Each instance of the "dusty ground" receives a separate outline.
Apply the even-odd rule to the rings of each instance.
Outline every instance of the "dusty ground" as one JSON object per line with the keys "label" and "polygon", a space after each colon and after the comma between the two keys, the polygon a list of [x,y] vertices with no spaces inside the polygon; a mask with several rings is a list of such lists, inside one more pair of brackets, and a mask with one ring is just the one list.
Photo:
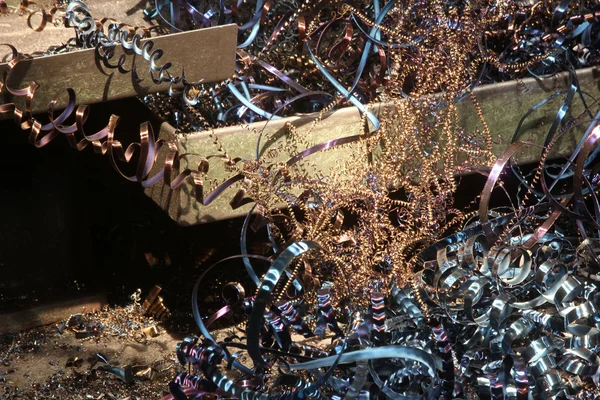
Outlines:
{"label": "dusty ground", "polygon": [[[180,367],[175,354],[176,345],[183,337],[170,335],[158,324],[159,335],[155,337],[146,336],[142,333],[144,325],[153,326],[153,321],[134,315],[119,309],[104,313],[97,313],[86,319],[84,325],[88,332],[77,334],[74,326],[69,327],[65,322],[16,334],[8,334],[0,337],[0,400],[15,399],[158,399],[167,394],[167,384],[176,374]],[[99,322],[104,326],[100,335],[82,338]],[[134,377],[133,382],[124,382],[123,370],[131,366]],[[113,372],[105,371],[112,366]]]}
{"label": "dusty ground", "polygon": [[[177,314],[159,323],[145,313],[140,303],[136,302],[124,307],[114,307],[84,314],[73,314],[68,319],[52,325],[20,332],[0,335],[0,400],[25,399],[29,400],[48,399],[75,400],[159,400],[168,394],[168,383],[180,372],[185,370],[177,359],[176,352],[177,344],[198,330],[189,314]],[[240,335],[231,320],[224,318],[219,328],[212,331],[215,340],[220,341],[233,334]],[[238,359],[243,363],[249,360],[242,354]]]}
{"label": "dusty ground", "polygon": [[[172,318],[163,323],[158,323],[141,313],[139,307],[130,306],[114,308],[87,314],[75,314],[67,320],[53,325],[14,334],[0,335],[0,400],[24,399],[29,400],[47,399],[80,400],[159,400],[168,395],[168,383],[180,372],[185,370],[177,360],[176,351],[177,344],[197,330],[192,326],[175,322],[178,318]],[[243,336],[241,324],[237,327],[229,325],[212,331],[214,339],[221,342],[229,335]],[[325,348],[331,344],[332,335],[321,338],[305,339],[299,335],[293,335],[292,340]],[[236,359],[248,366],[252,366],[249,359],[244,352]],[[155,336],[149,333],[156,326]]]}

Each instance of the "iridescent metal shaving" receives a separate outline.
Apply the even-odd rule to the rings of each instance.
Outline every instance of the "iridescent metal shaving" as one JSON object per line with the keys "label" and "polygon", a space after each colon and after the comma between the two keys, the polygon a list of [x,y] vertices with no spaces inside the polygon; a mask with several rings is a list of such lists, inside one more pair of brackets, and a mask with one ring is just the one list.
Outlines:
{"label": "iridescent metal shaving", "polygon": [[[163,179],[174,189],[191,175],[198,202],[208,204],[230,185],[241,184],[232,206],[257,202],[254,230],[266,228],[272,253],[248,255],[246,241],[253,215],[248,213],[241,236],[241,255],[220,261],[204,271],[193,292],[193,313],[202,337],[188,338],[178,346],[179,361],[190,369],[170,382],[168,399],[211,398],[269,399],[328,398],[448,399],[453,398],[598,398],[599,367],[600,202],[597,197],[600,180],[597,153],[600,130],[596,99],[589,99],[573,73],[569,90],[549,96],[563,99],[543,144],[514,141],[496,161],[491,160],[492,135],[479,111],[484,133],[462,132],[454,103],[468,97],[478,83],[544,75],[597,63],[598,4],[591,2],[570,3],[440,2],[375,2],[306,2],[293,9],[286,1],[283,17],[272,19],[270,1],[219,3],[219,14],[191,2],[176,2],[169,23],[177,30],[176,13],[187,8],[186,25],[222,23],[239,11],[242,42],[239,55],[239,72],[232,79],[210,87],[188,87],[183,112],[204,103],[215,125],[273,119],[298,99],[313,100],[308,109],[323,109],[315,123],[342,98],[363,112],[365,133],[321,143],[291,155],[286,163],[268,164],[258,157],[235,169],[240,160],[224,156],[233,175],[205,197],[202,189],[208,161],[178,175],[179,154],[173,150],[158,175],[150,176],[161,145],[144,126],[137,175],[124,177],[149,187]],[[248,277],[227,285],[228,304],[208,319],[198,311],[198,294],[210,270],[227,262],[245,269]],[[480,198],[478,212],[453,209],[458,157],[468,155],[462,170],[483,165],[488,178]],[[297,163],[310,155],[350,143],[361,143],[367,148],[326,178],[310,178]],[[0,112],[14,112],[36,140],[41,131],[49,131],[40,147],[62,132],[72,140],[82,121],[63,127],[69,112],[44,125],[9,105]],[[115,119],[103,131],[82,140],[115,161],[129,159],[114,139]],[[215,341],[209,329],[214,321],[231,312],[245,321],[244,336]],[[495,209],[503,172],[511,173],[520,183],[520,201]],[[540,165],[524,173],[512,160],[525,145],[540,148]],[[569,158],[551,153],[556,141],[569,133],[578,144]],[[390,108],[378,119],[364,104],[374,99],[391,100]],[[113,25],[111,42],[134,46],[140,42]],[[569,115],[576,97],[586,105],[582,115]],[[79,21],[78,29],[94,35],[89,16]],[[31,99],[37,87],[11,93]],[[588,125],[589,129],[579,138],[573,126]],[[154,64],[152,69],[170,81],[165,69]],[[85,7],[77,3],[67,9],[85,14]],[[163,5],[156,3],[154,12],[164,20]],[[525,117],[546,104],[546,100],[526,112]],[[273,66],[274,60],[287,66],[285,72]],[[360,176],[355,182],[343,182],[344,176]],[[275,76],[258,82],[254,77]],[[383,155],[374,160],[375,148]],[[279,80],[286,86],[270,86]]]}
{"label": "iridescent metal shaving", "polygon": [[[507,170],[516,149],[530,144],[516,141],[493,165],[484,189],[478,215],[457,232],[424,249],[414,261],[414,278],[408,285],[373,286],[366,306],[332,301],[331,293],[337,289],[330,283],[323,283],[314,300],[314,290],[302,284],[311,280],[291,273],[290,265],[308,253],[328,251],[315,242],[293,242],[268,260],[269,267],[256,284],[255,295],[235,305],[226,306],[207,321],[198,311],[197,292],[205,275],[199,279],[194,292],[194,313],[203,338],[191,338],[178,345],[179,360],[190,367],[189,374],[178,376],[171,386],[173,399],[202,398],[211,392],[217,398],[263,399],[342,398],[440,399],[461,398],[526,399],[598,398],[599,358],[600,249],[596,171],[599,165],[596,159],[600,137],[599,112],[568,162],[553,164],[553,168],[565,169],[559,174],[552,174],[544,156],[530,185],[541,185],[538,199],[532,191],[530,202],[516,207],[513,211],[489,210],[488,203],[501,174]],[[216,319],[230,312],[247,315],[244,339],[215,341],[208,328]],[[293,280],[299,294],[292,299],[281,293],[281,280]],[[182,386],[186,397],[177,396],[175,386]]]}

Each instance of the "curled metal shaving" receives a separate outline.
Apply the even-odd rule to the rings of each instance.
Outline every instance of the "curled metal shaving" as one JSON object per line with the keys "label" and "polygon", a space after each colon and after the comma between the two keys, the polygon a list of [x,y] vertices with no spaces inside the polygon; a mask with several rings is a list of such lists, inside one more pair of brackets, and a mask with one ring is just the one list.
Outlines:
{"label": "curled metal shaving", "polygon": [[[206,339],[191,338],[180,346],[183,355],[192,366],[193,372],[218,386],[218,396],[245,398],[356,398],[362,396],[399,399],[470,398],[519,399],[594,398],[600,395],[596,387],[600,371],[598,310],[600,273],[598,228],[600,220],[600,203],[595,197],[599,186],[596,150],[600,141],[600,126],[597,118],[587,119],[589,126],[572,155],[551,170],[547,160],[553,141],[549,140],[530,186],[542,186],[540,175],[547,174],[563,184],[560,197],[549,190],[540,188],[541,197],[532,196],[511,210],[490,208],[490,202],[504,172],[510,172],[511,159],[526,146],[545,147],[541,144],[514,142],[492,166],[482,193],[477,217],[455,233],[425,248],[414,260],[415,277],[408,285],[372,288],[368,304],[337,305],[331,294],[335,287],[325,282],[316,288],[302,284],[311,281],[292,268],[295,258],[302,258],[311,246],[305,242],[289,241],[268,261],[267,273],[256,280],[256,296],[247,298],[243,308],[229,308],[227,312],[245,313],[247,320],[246,340],[236,345],[246,350],[252,361],[253,369],[229,362],[228,343],[213,339],[197,307],[197,297],[193,299],[197,321]],[[283,296],[278,281],[286,276],[299,285],[300,301]],[[291,382],[289,390],[277,390],[279,382]],[[317,351],[299,351],[300,344],[316,347]],[[250,388],[240,384],[251,379],[256,383]],[[328,342],[317,341],[328,332],[331,336]],[[249,261],[257,256],[245,254],[238,257]],[[315,243],[311,251],[327,251]],[[556,128],[551,127],[548,136],[554,135]]]}

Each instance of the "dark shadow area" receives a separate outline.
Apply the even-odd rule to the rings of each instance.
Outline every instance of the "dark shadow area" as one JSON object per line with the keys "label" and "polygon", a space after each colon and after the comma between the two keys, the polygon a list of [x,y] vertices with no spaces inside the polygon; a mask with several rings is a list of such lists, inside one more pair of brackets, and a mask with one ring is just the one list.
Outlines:
{"label": "dark shadow area", "polygon": [[[196,280],[208,266],[227,256],[240,254],[240,234],[244,218],[187,227],[180,227],[158,206],[144,194],[142,187],[123,178],[111,166],[107,158],[87,148],[80,152],[71,148],[62,136],[39,150],[28,143],[27,135],[11,120],[0,121],[3,140],[0,150],[0,167],[3,171],[0,189],[0,217],[3,222],[0,229],[0,311],[24,309],[62,299],[83,296],[88,293],[106,292],[110,304],[127,304],[130,296],[139,287],[144,295],[156,284],[163,288],[162,296],[167,307],[191,323],[191,293]],[[85,131],[89,134],[103,128],[112,113],[122,115],[115,135],[125,146],[139,138],[139,124],[153,117],[136,98],[94,105]],[[240,259],[219,266],[208,275],[199,300],[207,312],[216,311],[222,286],[231,281],[244,281],[246,274]],[[455,199],[455,208],[474,211],[478,204],[472,200],[481,193],[486,177],[477,173],[461,177]],[[251,253],[268,240],[263,229],[249,235],[249,249]],[[514,193],[518,182],[506,173],[505,186],[510,193]],[[157,133],[160,121],[153,121]],[[494,195],[494,201],[503,197]]]}
{"label": "dark shadow area", "polygon": [[[129,296],[139,287],[145,295],[155,284],[162,286],[165,303],[171,310],[191,311],[190,296],[195,280],[204,268],[214,261],[239,252],[239,235],[243,221],[239,219],[190,227],[180,227],[144,193],[140,185],[126,180],[113,169],[105,156],[97,155],[90,147],[78,152],[70,147],[64,137],[59,137],[44,148],[38,149],[28,143],[27,135],[11,120],[3,120],[0,125],[4,140],[0,149],[0,167],[3,171],[0,192],[0,311],[21,309],[101,290],[107,291],[109,303],[123,304],[129,302]],[[90,134],[102,128],[112,113],[122,115],[116,135],[126,145],[139,138],[139,124],[152,117],[144,106],[134,98],[93,106],[86,130]],[[237,268],[230,273],[231,281],[240,276]]]}

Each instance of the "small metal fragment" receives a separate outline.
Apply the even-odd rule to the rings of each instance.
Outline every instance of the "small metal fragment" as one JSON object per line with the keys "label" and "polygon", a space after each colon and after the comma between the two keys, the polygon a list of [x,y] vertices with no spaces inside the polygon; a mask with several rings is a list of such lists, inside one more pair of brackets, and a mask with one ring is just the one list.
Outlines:
{"label": "small metal fragment", "polygon": [[160,332],[156,325],[152,325],[143,329],[143,332],[146,337],[155,337],[160,335]]}
{"label": "small metal fragment", "polygon": [[148,312],[150,308],[156,299],[162,288],[156,285],[155,285],[151,291],[149,293],[145,299],[143,303],[143,308],[145,312]]}

